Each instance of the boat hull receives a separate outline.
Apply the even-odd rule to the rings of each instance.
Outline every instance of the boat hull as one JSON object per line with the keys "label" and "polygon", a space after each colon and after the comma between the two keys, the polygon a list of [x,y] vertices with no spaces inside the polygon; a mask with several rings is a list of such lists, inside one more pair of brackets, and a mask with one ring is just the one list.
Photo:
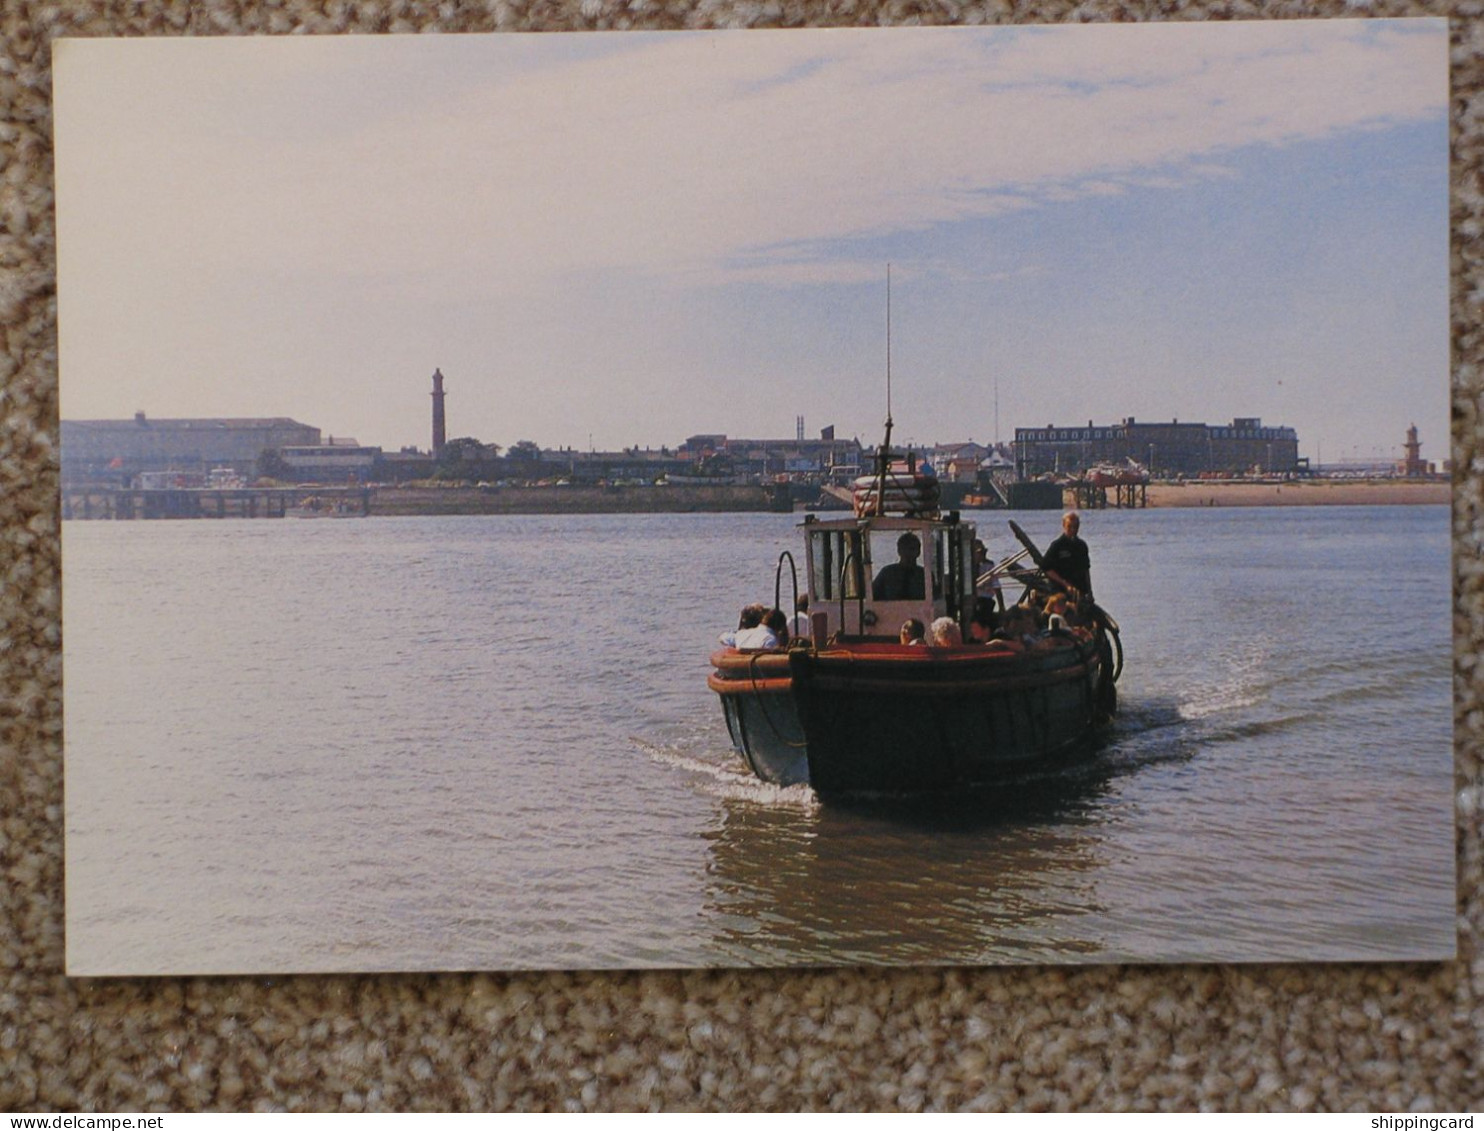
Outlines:
{"label": "boat hull", "polygon": [[761,655],[750,661],[751,677],[739,679],[736,653],[715,655],[711,687],[719,693],[733,744],[757,776],[783,785],[806,781],[820,794],[872,793],[887,794],[941,793],[993,785],[1031,767],[1058,762],[1084,750],[1112,713],[1113,697],[1105,653],[1095,644],[1066,644],[1039,654],[998,654],[971,646],[949,649],[909,649],[885,645]]}
{"label": "boat hull", "polygon": [[731,743],[755,775],[768,782],[785,787],[810,782],[806,743],[793,698],[786,655],[778,653],[744,653],[727,650],[711,657],[715,669],[707,684],[719,695]]}

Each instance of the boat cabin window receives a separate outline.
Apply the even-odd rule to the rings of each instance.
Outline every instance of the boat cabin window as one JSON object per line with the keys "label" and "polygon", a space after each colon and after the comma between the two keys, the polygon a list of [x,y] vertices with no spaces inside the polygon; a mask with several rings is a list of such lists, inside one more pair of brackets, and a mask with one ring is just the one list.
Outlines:
{"label": "boat cabin window", "polygon": [[921,536],[915,532],[896,529],[873,529],[870,534],[868,563],[872,571],[871,596],[874,601],[921,601],[926,597],[926,559],[931,556],[924,552]]}
{"label": "boat cabin window", "polygon": [[811,609],[828,615],[828,630],[869,639],[894,639],[903,621],[910,617],[928,621],[944,614],[962,621],[973,608],[974,581],[972,549],[973,529],[962,525],[886,524],[811,530],[807,536]]}
{"label": "boat cabin window", "polygon": [[975,580],[973,568],[973,529],[956,526],[937,530],[935,534],[936,542],[934,588],[935,596],[941,593],[946,594],[946,613],[958,619],[961,613],[972,613],[975,590]]}
{"label": "boat cabin window", "polygon": [[862,595],[864,571],[867,565],[863,541],[858,530],[832,530],[813,532],[809,539],[814,595],[818,600],[856,599]]}

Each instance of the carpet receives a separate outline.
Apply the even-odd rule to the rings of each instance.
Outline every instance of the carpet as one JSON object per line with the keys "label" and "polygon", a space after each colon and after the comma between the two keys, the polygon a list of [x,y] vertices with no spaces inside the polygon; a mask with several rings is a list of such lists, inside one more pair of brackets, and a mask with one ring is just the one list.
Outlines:
{"label": "carpet", "polygon": [[[1484,454],[1480,454],[1484,286],[1484,91],[1484,5],[1474,3],[1053,2],[926,0],[486,0],[205,0],[72,0],[59,4],[12,0],[0,8],[0,569],[0,863],[6,879],[0,931],[0,1109],[15,1111],[210,1110],[1378,1110],[1458,1110],[1484,1105],[1484,956],[1481,952],[1480,752],[1484,745],[1484,572],[1477,524],[1484,511]],[[63,973],[63,845],[55,245],[52,179],[50,41],[57,36],[525,31],[1354,16],[1452,16],[1454,436],[1459,959],[1437,964],[672,972],[118,980],[68,980]]]}

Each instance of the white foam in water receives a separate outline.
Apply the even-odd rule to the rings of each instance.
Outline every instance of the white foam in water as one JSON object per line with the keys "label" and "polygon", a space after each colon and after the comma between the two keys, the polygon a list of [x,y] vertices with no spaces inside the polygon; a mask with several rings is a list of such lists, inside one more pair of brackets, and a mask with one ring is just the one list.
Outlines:
{"label": "white foam in water", "polygon": [[1182,716],[1188,719],[1201,719],[1255,705],[1263,701],[1263,686],[1260,677],[1269,656],[1268,650],[1262,647],[1232,660],[1230,679],[1194,689],[1192,698],[1179,704],[1178,708]]}
{"label": "white foam in water", "polygon": [[819,807],[818,797],[807,784],[782,786],[760,780],[747,771],[737,756],[729,750],[726,763],[722,764],[675,746],[662,746],[631,736],[631,741],[657,762],[684,771],[701,779],[703,788],[707,794],[725,799],[750,801],[764,806],[797,808],[807,812]]}

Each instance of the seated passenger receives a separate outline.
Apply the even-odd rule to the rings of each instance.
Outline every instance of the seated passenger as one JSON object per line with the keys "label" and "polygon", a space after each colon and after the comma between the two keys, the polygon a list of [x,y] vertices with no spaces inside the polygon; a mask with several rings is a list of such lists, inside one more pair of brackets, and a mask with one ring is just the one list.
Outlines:
{"label": "seated passenger", "polygon": [[993,636],[998,623],[993,599],[989,597],[979,597],[976,601],[968,628],[968,640],[972,643],[986,644]]}
{"label": "seated passenger", "polygon": [[764,618],[763,625],[772,632],[776,640],[776,647],[783,647],[787,645],[790,636],[787,617],[779,608],[773,608],[767,612]]}
{"label": "seated passenger", "polygon": [[737,628],[722,634],[719,638],[720,643],[729,647],[739,647],[737,640],[739,633],[755,629],[762,624],[767,611],[766,606],[757,603],[745,606],[741,611]]}
{"label": "seated passenger", "polygon": [[808,638],[812,633],[812,627],[809,612],[809,598],[807,594],[797,596],[795,604],[795,612],[789,627],[789,636]]}
{"label": "seated passenger", "polygon": [[1012,640],[997,636],[987,641],[983,646],[984,651],[988,653],[1018,654],[1026,652],[1026,646],[1018,639]]}
{"label": "seated passenger", "polygon": [[735,635],[735,642],[733,646],[739,650],[756,650],[775,649],[781,646],[781,642],[773,630],[767,624],[761,624],[750,628],[738,631]]}
{"label": "seated passenger", "polygon": [[898,539],[897,546],[899,560],[884,567],[877,573],[872,585],[872,598],[879,601],[888,600],[922,600],[925,594],[923,569],[918,563],[921,553],[921,543],[917,536],[909,531],[905,533]]}
{"label": "seated passenger", "polygon": [[1058,593],[1048,599],[1045,606],[1047,635],[1070,637],[1086,640],[1091,638],[1092,632],[1081,615],[1079,605],[1064,594]]}
{"label": "seated passenger", "polygon": [[944,616],[934,620],[930,629],[930,642],[932,646],[939,647],[960,646],[963,642],[961,629],[953,618]]}
{"label": "seated passenger", "polygon": [[1008,610],[1001,622],[1001,627],[994,633],[994,639],[1015,643],[1022,647],[1035,640],[1037,631],[1034,611],[1022,605],[1017,605]]}
{"label": "seated passenger", "polygon": [[921,621],[916,618],[910,618],[901,625],[899,636],[899,642],[904,645],[913,645],[920,646],[925,644],[924,635],[925,630]]}
{"label": "seated passenger", "polygon": [[1060,614],[1052,614],[1043,621],[1036,614],[1034,607],[1025,609],[1018,609],[1006,617],[1012,640],[1017,638],[1028,652],[1049,652],[1068,645],[1071,635],[1066,629],[1065,618]]}

